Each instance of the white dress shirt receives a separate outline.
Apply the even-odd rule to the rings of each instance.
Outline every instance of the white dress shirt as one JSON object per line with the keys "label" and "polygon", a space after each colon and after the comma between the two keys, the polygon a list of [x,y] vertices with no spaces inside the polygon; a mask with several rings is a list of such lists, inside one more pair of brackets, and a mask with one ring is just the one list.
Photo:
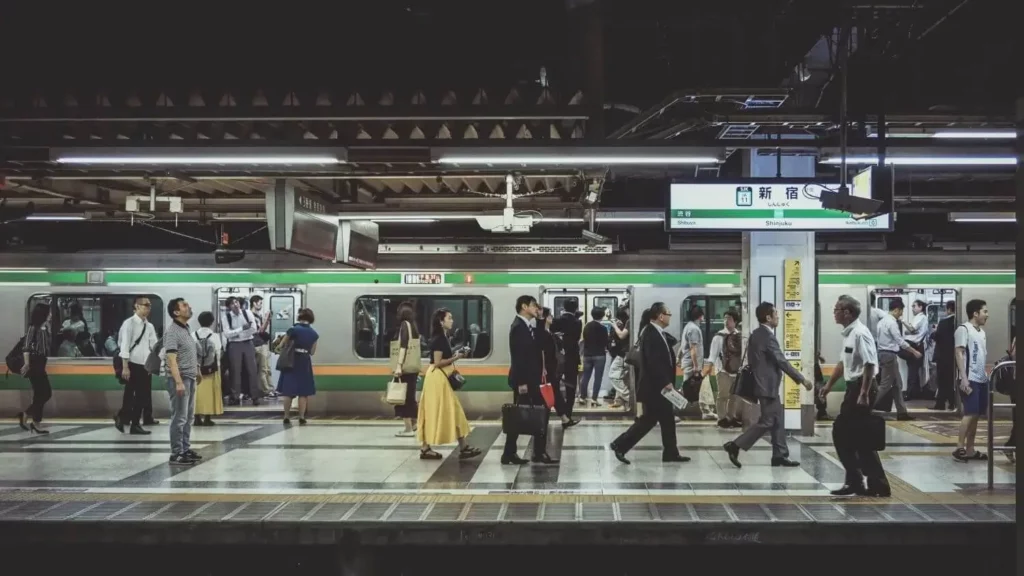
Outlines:
{"label": "white dress shirt", "polygon": [[868,327],[856,320],[842,330],[843,342],[843,348],[840,355],[840,360],[843,365],[843,378],[848,382],[855,382],[862,377],[866,365],[878,366],[878,361],[875,342]]}
{"label": "white dress shirt", "polygon": [[924,341],[928,334],[929,330],[927,314],[923,312],[913,317],[910,321],[909,324],[916,332],[912,334],[905,330],[904,339],[908,342],[914,344],[918,344]]}
{"label": "white dress shirt", "polygon": [[878,350],[896,353],[901,349],[910,349],[911,347],[905,340],[901,333],[897,319],[891,314],[887,314],[878,322],[877,329],[877,340]]}
{"label": "white dress shirt", "polygon": [[[257,319],[249,311],[241,310],[237,313],[227,309],[222,315],[221,322],[221,326],[222,334],[228,343],[251,341],[259,328]],[[251,325],[248,329],[242,329],[247,322]],[[229,322],[229,315],[231,322]]]}
{"label": "white dress shirt", "polygon": [[[118,340],[119,356],[130,363],[140,365],[144,365],[157,341],[157,336],[155,328],[149,321],[141,318],[137,314],[133,314],[123,322],[119,331]],[[132,349],[133,344],[141,337],[139,344]]]}

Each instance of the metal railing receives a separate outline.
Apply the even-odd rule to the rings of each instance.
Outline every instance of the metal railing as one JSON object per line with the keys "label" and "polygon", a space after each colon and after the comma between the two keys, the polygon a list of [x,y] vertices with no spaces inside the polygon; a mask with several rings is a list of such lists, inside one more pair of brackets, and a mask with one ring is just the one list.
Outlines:
{"label": "metal railing", "polygon": [[[1015,452],[1016,446],[994,446],[994,408],[1015,408],[1015,403],[995,403],[994,400],[995,391],[993,386],[989,386],[987,418],[987,485],[989,490],[994,489],[994,461],[996,452]],[[993,373],[1003,367],[1008,366],[1013,366],[1015,371],[1015,361],[1012,360],[998,363],[992,370]],[[1012,421],[1015,420],[1011,415]],[[1017,385],[1015,381],[1013,385]]]}

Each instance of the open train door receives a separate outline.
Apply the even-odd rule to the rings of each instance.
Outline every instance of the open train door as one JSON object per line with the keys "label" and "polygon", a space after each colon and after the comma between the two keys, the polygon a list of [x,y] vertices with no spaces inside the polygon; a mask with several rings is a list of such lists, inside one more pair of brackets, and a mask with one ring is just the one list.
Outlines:
{"label": "open train door", "polygon": [[[270,312],[270,321],[267,329],[272,343],[287,332],[297,321],[298,310],[304,306],[305,286],[269,286],[249,285],[251,286],[221,287],[213,290],[213,310],[218,311],[215,326],[218,333],[224,328],[220,326],[225,308],[225,301],[230,297],[238,298],[244,310],[248,310],[253,296],[261,296],[263,309]],[[271,352],[269,359],[272,377],[272,386],[276,388],[279,374],[275,368],[277,361],[277,355]],[[261,408],[229,406],[225,405],[225,411],[254,410],[261,410]],[[282,409],[277,402],[267,402],[262,405],[267,410]],[[227,393],[231,384],[227,382],[223,382],[223,391]]]}
{"label": "open train door", "polygon": [[[592,311],[597,308],[604,309],[605,313],[602,322],[610,333],[618,310],[622,306],[629,306],[629,315],[633,317],[631,306],[633,287],[585,288],[565,288],[540,286],[540,299],[541,305],[550,309],[556,318],[562,314],[567,303],[575,300],[578,304],[578,313],[583,325],[592,320]],[[581,402],[583,370],[579,365],[579,378],[577,384],[577,398],[572,399],[576,404],[573,413],[598,414],[624,414],[623,409],[611,405],[614,390],[607,376],[613,359],[606,354],[604,368],[599,379],[596,373],[592,376],[587,388],[591,398],[595,379],[600,390],[597,406],[592,406],[589,401],[585,403]],[[631,389],[631,398],[636,399],[635,382],[630,377],[627,382]],[[629,408],[629,413],[635,414],[635,400]]]}

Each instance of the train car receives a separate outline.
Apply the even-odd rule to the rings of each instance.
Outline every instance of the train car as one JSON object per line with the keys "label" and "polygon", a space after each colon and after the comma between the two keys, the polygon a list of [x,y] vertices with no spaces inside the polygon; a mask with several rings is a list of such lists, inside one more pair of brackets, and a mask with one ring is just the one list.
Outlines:
{"label": "train car", "polygon": [[[721,328],[723,311],[741,304],[738,254],[691,256],[668,255],[510,258],[479,261],[434,257],[387,261],[377,271],[360,271],[269,254],[249,256],[243,266],[214,266],[208,256],[125,254],[46,255],[44,269],[39,255],[0,256],[0,295],[6,304],[0,311],[0,346],[11,349],[23,333],[29,308],[36,302],[48,302],[52,311],[51,329],[58,344],[73,310],[87,326],[86,354],[52,358],[47,366],[55,393],[45,412],[53,417],[110,416],[120,407],[122,388],[113,375],[109,338],[131,312],[134,296],[144,294],[154,302],[151,320],[160,332],[168,321],[166,305],[172,298],[187,298],[196,313],[218,310],[226,297],[261,295],[272,314],[271,332],[282,333],[294,322],[299,307],[314,308],[321,337],[314,363],[318,393],[310,402],[311,414],[388,417],[393,409],[381,400],[390,372],[387,356],[398,303],[410,300],[416,307],[421,331],[429,333],[429,317],[437,307],[449,308],[457,321],[453,339],[470,347],[470,356],[459,364],[468,382],[459,395],[470,417],[495,417],[509,397],[507,333],[515,313],[514,300],[523,293],[536,295],[543,304],[558,310],[566,298],[577,297],[584,312],[596,306],[613,309],[628,303],[635,324],[642,309],[659,300],[670,305],[677,323],[669,329],[679,335],[684,311],[696,304],[705,308],[705,345],[709,347],[712,334]],[[987,327],[990,363],[995,361],[1009,345],[1015,329],[1015,278],[1013,254],[972,257],[969,263],[951,257],[870,255],[818,256],[818,341],[827,374],[839,351],[841,336],[828,311],[842,293],[885,309],[894,295],[927,301],[931,323],[944,301],[954,298],[961,313],[968,299],[985,299],[991,314]],[[12,415],[30,402],[30,383],[15,374],[0,381],[0,406]],[[156,392],[153,400],[158,413],[166,411],[167,395]],[[841,381],[829,400],[835,410],[845,386]],[[162,378],[154,378],[154,392],[166,389]]]}

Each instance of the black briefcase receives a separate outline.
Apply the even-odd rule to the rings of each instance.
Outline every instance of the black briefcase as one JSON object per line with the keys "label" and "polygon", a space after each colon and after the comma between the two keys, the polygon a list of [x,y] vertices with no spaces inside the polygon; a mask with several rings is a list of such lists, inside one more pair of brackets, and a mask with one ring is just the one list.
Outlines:
{"label": "black briefcase", "polygon": [[550,410],[546,405],[505,404],[502,408],[502,430],[505,435],[512,435],[541,436],[546,435]]}
{"label": "black briefcase", "polygon": [[748,365],[741,368],[734,381],[732,393],[743,398],[756,401],[755,388],[755,383],[752,371]]}

